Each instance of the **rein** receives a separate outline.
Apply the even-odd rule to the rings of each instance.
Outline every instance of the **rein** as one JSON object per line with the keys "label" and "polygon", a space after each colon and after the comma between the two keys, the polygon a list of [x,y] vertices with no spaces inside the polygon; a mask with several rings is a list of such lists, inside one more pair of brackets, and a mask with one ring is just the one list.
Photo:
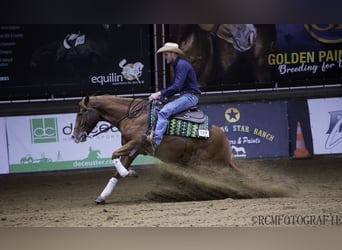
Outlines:
{"label": "rein", "polygon": [[[135,100],[133,98],[128,107],[127,113],[120,119],[119,119],[117,123],[119,123],[123,120],[127,118],[127,119],[131,119],[139,117],[143,112],[149,101],[148,99],[144,99],[132,106]],[[108,127],[107,128],[100,131],[94,135],[88,137],[92,138],[102,133],[106,132],[114,127],[114,125],[112,125]]]}

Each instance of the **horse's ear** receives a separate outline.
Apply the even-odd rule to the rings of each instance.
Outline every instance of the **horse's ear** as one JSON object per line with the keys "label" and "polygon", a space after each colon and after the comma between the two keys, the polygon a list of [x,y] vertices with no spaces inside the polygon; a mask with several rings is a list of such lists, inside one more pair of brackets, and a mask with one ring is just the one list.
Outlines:
{"label": "horse's ear", "polygon": [[90,96],[86,96],[83,98],[82,99],[79,103],[80,106],[86,109],[88,109],[89,97]]}
{"label": "horse's ear", "polygon": [[84,102],[87,107],[88,107],[89,100],[89,96],[88,95],[84,98]]}

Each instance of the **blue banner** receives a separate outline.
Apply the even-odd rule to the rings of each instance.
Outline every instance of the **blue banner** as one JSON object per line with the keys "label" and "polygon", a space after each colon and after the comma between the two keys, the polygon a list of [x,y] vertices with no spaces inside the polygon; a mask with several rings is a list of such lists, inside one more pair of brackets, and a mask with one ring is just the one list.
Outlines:
{"label": "blue banner", "polygon": [[274,45],[273,52],[267,55],[268,64],[272,69],[272,79],[276,81],[288,81],[314,79],[332,79],[340,77],[342,70],[342,52],[341,48],[342,36],[342,24],[306,24],[302,25],[296,24],[280,24],[276,26],[277,34],[277,38]]}
{"label": "blue banner", "polygon": [[205,113],[209,115],[210,124],[215,124],[223,130],[231,143],[233,153],[236,158],[262,158],[285,157],[289,156],[289,144],[287,112],[287,102],[268,102],[266,103],[249,103],[239,104],[235,103],[229,104],[219,104],[202,106],[201,108]]}

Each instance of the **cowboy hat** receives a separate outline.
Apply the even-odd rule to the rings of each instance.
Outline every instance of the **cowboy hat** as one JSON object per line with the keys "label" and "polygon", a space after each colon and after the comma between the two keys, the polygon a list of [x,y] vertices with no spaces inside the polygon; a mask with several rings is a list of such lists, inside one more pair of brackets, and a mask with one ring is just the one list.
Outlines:
{"label": "cowboy hat", "polygon": [[185,55],[183,51],[180,49],[179,48],[178,44],[176,43],[170,42],[165,43],[160,49],[157,49],[159,50],[155,53],[168,52],[173,52],[183,56]]}

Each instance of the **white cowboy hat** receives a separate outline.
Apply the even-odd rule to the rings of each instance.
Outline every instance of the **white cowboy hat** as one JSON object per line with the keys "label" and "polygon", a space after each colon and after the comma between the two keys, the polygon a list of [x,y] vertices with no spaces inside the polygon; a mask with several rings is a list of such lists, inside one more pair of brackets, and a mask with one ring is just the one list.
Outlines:
{"label": "white cowboy hat", "polygon": [[168,52],[173,52],[183,56],[185,55],[183,51],[180,49],[179,48],[178,44],[176,43],[170,42],[165,43],[160,49],[157,49],[159,50],[155,53]]}

